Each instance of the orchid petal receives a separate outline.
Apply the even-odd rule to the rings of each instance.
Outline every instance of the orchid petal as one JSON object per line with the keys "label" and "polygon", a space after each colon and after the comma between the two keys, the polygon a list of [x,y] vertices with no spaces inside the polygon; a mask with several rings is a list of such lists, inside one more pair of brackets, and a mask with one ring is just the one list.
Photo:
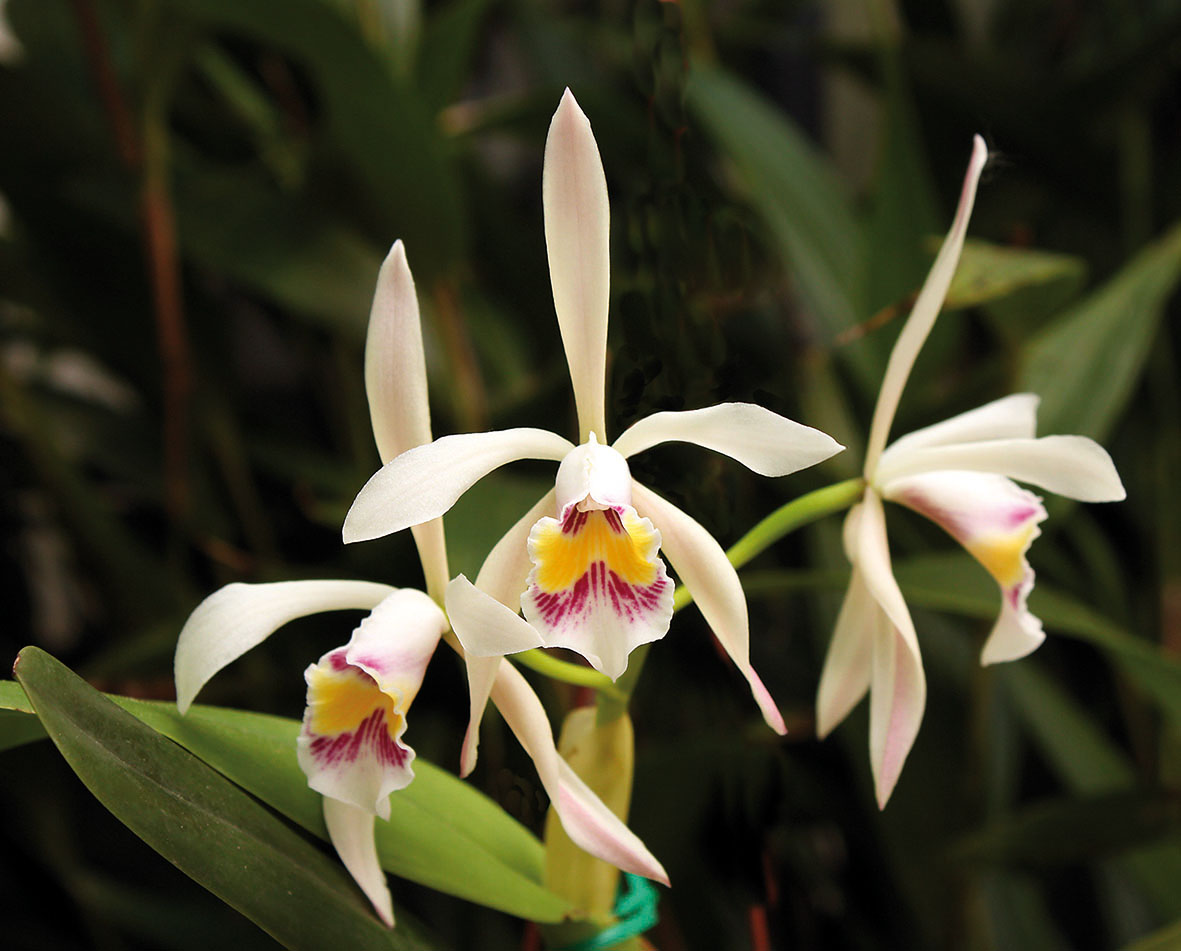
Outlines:
{"label": "orchid petal", "polygon": [[385,465],[361,489],[345,519],[343,537],[347,543],[380,537],[443,515],[459,497],[480,479],[498,467],[520,459],[561,460],[574,446],[554,433],[539,429],[521,428],[512,430],[445,436],[427,445],[411,449]]}
{"label": "orchid petal", "polygon": [[192,613],[182,629],[178,640],[174,665],[178,709],[183,715],[207,681],[224,667],[263,641],[278,629],[294,619],[321,612],[340,610],[370,610],[395,590],[392,586],[362,581],[315,580],[254,584],[232,583],[211,594]]}
{"label": "orchid petal", "polygon": [[347,646],[329,652],[306,671],[308,705],[297,743],[297,757],[312,790],[388,818],[390,793],[409,784],[414,775],[410,766],[415,752],[400,741],[406,727],[406,713],[420,686],[428,663],[448,623],[441,610],[423,592],[403,588],[383,600],[358,626]]}
{"label": "orchid petal", "polygon": [[973,150],[953,223],[917,298],[911,313],[891,353],[875,410],[868,441],[864,471],[867,479],[872,479],[878,459],[886,443],[904,386],[919,352],[937,318],[956,269],[964,241],[980,175],[987,158],[987,148],[981,136],[975,136]]}
{"label": "orchid petal", "polygon": [[464,575],[460,574],[448,584],[446,591],[446,608],[452,627],[467,655],[478,657],[493,657],[544,646],[544,641],[538,632],[516,612],[473,585]]}
{"label": "orchid petal", "polygon": [[593,431],[588,442],[576,447],[563,458],[558,471],[555,488],[558,514],[564,521],[569,507],[575,505],[582,510],[631,507],[631,479],[629,467],[623,456],[613,448],[599,443]]}
{"label": "orchid petal", "polygon": [[378,861],[374,831],[375,817],[373,813],[326,796],[323,800],[323,814],[330,838],[342,862],[372,904],[380,919],[389,929],[395,926],[392,901],[384,873]]}
{"label": "orchid petal", "polygon": [[[631,650],[665,636],[673,614],[673,586],[658,555],[662,537],[649,520],[639,516],[629,504],[604,508],[587,500],[562,506],[563,519],[541,518],[533,528],[527,546],[534,567],[520,603],[526,619],[542,636],[546,647],[565,647],[581,654],[593,667],[614,680],[624,672]],[[631,481],[629,477],[627,494],[630,501]],[[563,501],[560,487],[557,501]]]}
{"label": "orchid petal", "polygon": [[490,696],[493,684],[504,659],[498,656],[486,657],[476,657],[472,655],[465,655],[465,663],[469,686],[469,723],[462,743],[460,774],[463,778],[470,774],[475,767],[478,755],[480,724]]}
{"label": "orchid petal", "polygon": [[909,450],[961,443],[1003,439],[1030,439],[1036,436],[1036,413],[1040,398],[1035,394],[1023,393],[1010,395],[902,436],[883,451],[878,468],[879,474],[887,465],[887,459],[896,454],[900,456]]}
{"label": "orchid petal", "polygon": [[749,658],[749,623],[745,596],[736,572],[718,543],[707,530],[689,516],[636,481],[633,485],[633,495],[638,511],[650,517],[662,532],[662,549],[682,582],[688,588],[707,623],[749,684],[753,695],[768,725],[779,734],[786,734],[786,727],[777,706],[751,665]]}
{"label": "orchid petal", "polygon": [[532,564],[528,552],[528,539],[534,525],[542,517],[556,513],[556,490],[550,490],[498,541],[486,558],[477,576],[475,583],[478,588],[510,608],[519,608],[521,594],[525,591]]}
{"label": "orchid petal", "polygon": [[963,470],[998,474],[1035,485],[1054,493],[1085,502],[1119,501],[1126,497],[1126,492],[1109,454],[1093,440],[1083,436],[1057,435],[1031,439],[1005,439],[914,449],[892,456],[889,465],[880,467],[877,482],[885,494],[891,495],[893,483],[904,477],[947,470]]}
{"label": "orchid petal", "polygon": [[925,677],[914,627],[901,592],[893,576],[887,541],[885,519],[880,499],[871,491],[849,514],[854,550],[854,566],[861,572],[868,590],[885,614],[889,623],[876,625],[871,675],[870,738],[871,764],[879,807],[884,807],[897,781],[904,763],[917,735],[925,706],[926,692]]}
{"label": "orchid petal", "polygon": [[673,441],[687,442],[728,455],[759,474],[773,477],[786,475],[829,458],[844,448],[825,433],[793,421],[760,406],[748,403],[725,403],[706,408],[682,412],[661,412],[648,416],[629,427],[612,446],[626,458],[661,443]]}
{"label": "orchid petal", "polygon": [[640,875],[668,885],[667,873],[638,837],[616,816],[601,801],[560,757],[555,746],[552,730],[541,702],[520,673],[509,664],[501,663],[492,693],[493,699],[508,725],[534,762],[543,786],[546,790],[568,836],[579,847],[627,872]]}
{"label": "orchid petal", "polygon": [[546,243],[555,308],[572,381],[580,427],[580,442],[592,432],[605,433],[605,388],[607,325],[609,300],[609,207],[605,176],[599,152],[588,119],[567,88],[552,119],[547,138],[543,170],[543,202]]}
{"label": "orchid petal", "polygon": [[860,576],[860,571],[854,568],[836,623],[820,679],[816,705],[816,733],[822,740],[841,722],[866,693],[870,686],[871,660],[878,629],[887,620]]}
{"label": "orchid petal", "polygon": [[1035,580],[1025,554],[1040,531],[1037,525],[1047,517],[1039,498],[999,474],[955,470],[930,472],[891,481],[889,499],[905,505],[936,522],[966,548],[991,574],[1002,589],[1002,613],[984,648],[983,664],[1015,659],[1032,652],[1044,639],[1041,622],[1026,609],[1026,600]]}

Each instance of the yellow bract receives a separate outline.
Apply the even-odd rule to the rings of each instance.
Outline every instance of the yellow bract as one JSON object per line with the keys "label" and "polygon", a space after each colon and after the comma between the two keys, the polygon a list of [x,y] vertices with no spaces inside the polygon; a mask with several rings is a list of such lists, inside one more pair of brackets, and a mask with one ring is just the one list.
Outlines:
{"label": "yellow bract", "polygon": [[610,523],[609,518],[619,518],[614,512],[590,511],[585,514],[585,522],[575,531],[567,535],[556,520],[551,520],[535,534],[533,554],[537,567],[535,582],[542,591],[553,592],[571,587],[597,562],[603,562],[623,580],[632,585],[649,585],[655,581],[657,573],[655,535],[649,524],[631,512],[621,518],[621,530]]}

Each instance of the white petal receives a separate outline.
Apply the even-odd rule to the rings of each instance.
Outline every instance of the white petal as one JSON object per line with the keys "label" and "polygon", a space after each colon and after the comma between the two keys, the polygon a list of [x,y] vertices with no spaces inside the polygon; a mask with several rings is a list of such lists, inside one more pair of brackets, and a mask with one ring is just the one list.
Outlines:
{"label": "white petal", "polygon": [[844,448],[825,433],[793,421],[755,404],[745,403],[725,403],[706,408],[682,412],[659,412],[637,422],[624,432],[613,445],[623,456],[629,457],[658,444],[671,441],[688,442],[728,455],[759,474],[772,477],[785,475],[827,459]]}
{"label": "white petal", "polygon": [[206,682],[222,668],[263,641],[279,628],[297,618],[320,612],[351,609],[370,610],[396,589],[387,585],[361,581],[316,580],[253,584],[233,583],[208,596],[194,611],[185,624],[179,636],[174,664],[178,708],[183,715]]}
{"label": "white petal", "polygon": [[491,696],[507,723],[535,764],[540,778],[569,838],[585,851],[626,871],[668,884],[667,873],[638,837],[583,783],[558,754],[549,721],[539,700],[522,676],[509,664],[501,663]]}
{"label": "white petal", "polygon": [[1033,580],[1031,570],[1028,583],[1019,593],[1015,603],[1011,597],[1003,597],[1001,613],[982,650],[981,663],[986,665],[1020,659],[1035,651],[1045,639],[1042,622],[1026,608],[1025,600]]}
{"label": "white petal", "polygon": [[1036,437],[1036,411],[1041,398],[1034,394],[1025,393],[1010,395],[937,423],[902,436],[883,451],[878,469],[879,473],[888,466],[888,458],[896,453],[901,457],[907,450],[960,443],[1002,439],[1030,439]]}
{"label": "white petal", "polygon": [[500,539],[486,558],[476,578],[476,586],[505,605],[514,609],[519,607],[521,595],[525,590],[532,563],[528,553],[528,539],[535,523],[543,517],[556,515],[556,493],[551,489]]}
{"label": "white petal", "polygon": [[937,318],[958,263],[975,197],[977,184],[987,158],[987,149],[981,137],[976,136],[954,221],[918,296],[911,313],[891,353],[875,410],[868,441],[864,473],[867,479],[872,479],[878,459],[885,445],[904,386],[918,354]]}
{"label": "white petal", "polygon": [[387,927],[395,927],[391,895],[377,857],[374,830],[375,817],[372,813],[325,796],[323,800],[323,812],[330,838],[343,864],[372,903],[379,917]]}
{"label": "white petal", "polygon": [[867,492],[863,503],[850,512],[855,540],[854,564],[860,571],[870,593],[887,616],[889,623],[878,625],[874,647],[871,677],[870,736],[871,764],[879,806],[884,807],[899,777],[902,767],[917,734],[925,706],[925,677],[913,624],[901,592],[893,576],[888,547],[884,514],[880,500],[873,491]]}
{"label": "white petal", "polygon": [[1087,437],[1062,435],[1030,439],[1005,439],[914,449],[892,456],[888,469],[884,464],[879,470],[877,483],[884,493],[893,493],[892,484],[910,475],[948,470],[960,470],[994,473],[1035,485],[1060,495],[1086,502],[1120,501],[1127,495],[1110,456],[1102,447]]}
{"label": "white petal", "polygon": [[362,488],[346,517],[343,532],[344,542],[355,542],[380,537],[441,516],[477,481],[498,467],[520,459],[560,460],[574,447],[567,440],[546,430],[523,428],[511,430],[448,436],[405,452],[384,466]]}
{"label": "white petal", "polygon": [[377,605],[355,630],[346,650],[347,662],[363,670],[374,679],[382,692],[396,698],[396,709],[404,713],[416,695],[439,640],[448,628],[447,618],[437,604],[421,591],[407,588],[394,592]]}
{"label": "white petal", "polygon": [[698,522],[636,481],[633,485],[633,497],[639,512],[649,517],[662,533],[662,549],[681,581],[692,593],[694,601],[717,638],[749,683],[754,697],[769,726],[779,734],[785,734],[786,728],[777,706],[751,665],[749,658],[749,624],[745,596],[736,572],[718,542]]}
{"label": "white petal", "polygon": [[403,245],[399,239],[393,246],[380,270],[368,326],[365,354],[365,383],[374,435],[383,465],[405,451],[432,441],[426,372],[417,296]]}
{"label": "white petal", "polygon": [[504,662],[502,657],[477,657],[473,655],[464,655],[469,685],[469,724],[462,744],[460,776],[468,776],[475,767],[478,755],[479,733],[482,717],[489,699],[493,684],[501,666]]}
{"label": "white petal", "polygon": [[816,705],[816,732],[823,739],[841,722],[866,693],[870,685],[870,670],[876,633],[885,616],[865,585],[858,570],[854,568],[836,623],[820,679]]}
{"label": "white petal", "polygon": [[599,151],[587,118],[567,88],[553,117],[547,137],[543,173],[543,202],[546,242],[555,308],[574,389],[582,442],[593,432],[605,434],[605,383],[607,327],[609,296],[609,209],[606,182]]}
{"label": "white petal", "polygon": [[500,656],[543,646],[544,642],[539,633],[514,611],[474,586],[464,575],[460,574],[448,584],[446,591],[446,607],[452,628],[464,649],[465,655],[480,657]]}

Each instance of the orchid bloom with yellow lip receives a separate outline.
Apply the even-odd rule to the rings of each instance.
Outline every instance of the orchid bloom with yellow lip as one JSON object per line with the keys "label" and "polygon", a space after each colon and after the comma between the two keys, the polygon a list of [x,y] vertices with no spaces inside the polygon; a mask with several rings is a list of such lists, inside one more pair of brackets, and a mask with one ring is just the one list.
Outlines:
{"label": "orchid bloom with yellow lip", "polygon": [[938,523],[987,569],[1002,589],[1001,613],[983,648],[982,664],[1018,659],[1034,650],[1044,638],[1041,622],[1025,607],[1035,576],[1025,556],[1046,514],[1039,498],[1010,480],[1021,480],[1080,501],[1119,501],[1126,494],[1108,453],[1092,440],[1077,435],[1035,438],[1037,396],[1017,393],[904,436],[885,446],[904,385],[916,358],[939,313],[960,256],[978,181],[988,155],[983,140],[976,136],[955,219],[892,352],[871,425],[864,474],[866,488],[863,500],[851,509],[844,524],[844,547],[853,569],[820,680],[816,710],[818,735],[825,737],[866,693],[870,693],[870,752],[877,799],[884,808],[919,729],[925,704],[925,678],[914,627],[891,568],[882,500],[898,502]]}
{"label": "orchid bloom with yellow lip", "polygon": [[[767,722],[781,734],[785,729],[779,711],[750,664],[747,610],[741,585],[721,546],[693,519],[631,478],[627,458],[663,442],[686,441],[727,454],[760,474],[779,477],[824,460],[843,448],[827,435],[749,403],[727,403],[688,412],[659,412],[632,425],[610,446],[605,440],[605,386],[609,275],[609,207],[604,170],[589,122],[567,89],[552,120],[546,144],[543,178],[545,233],[555,308],[574,390],[581,445],[539,428],[447,436],[397,457],[374,475],[356,498],[343,526],[346,543],[379,537],[443,515],[480,477],[519,458],[560,462],[555,488],[513,527],[489,555],[474,585],[461,574],[447,586],[446,604],[451,623],[469,658],[494,658],[530,648],[562,646],[577,651],[612,680],[624,673],[631,650],[665,636],[672,614],[673,584],[658,553],[662,548],[718,638],[746,678]],[[464,770],[474,763],[477,727],[488,681],[477,674],[472,677],[472,720],[464,756]]]}
{"label": "orchid bloom with yellow lip", "polygon": [[[423,592],[363,581],[319,580],[229,585],[206,598],[187,620],[178,640],[175,664],[178,709],[184,713],[209,678],[293,619],[316,613],[345,609],[369,611],[346,645],[330,651],[306,670],[307,705],[296,753],[311,787],[323,795],[323,812],[330,838],[345,865],[387,925],[394,925],[392,902],[374,843],[375,819],[390,817],[390,794],[412,782],[414,751],[403,742],[408,710],[422,682],[429,661],[450,624],[435,600]],[[540,778],[570,838],[583,849],[627,871],[668,883],[664,869],[634,834],[601,801],[559,756],[545,709],[522,676],[499,658],[473,660],[472,678],[483,685],[534,762]],[[366,388],[378,452],[385,461],[431,439],[426,380],[417,298],[403,247],[398,241],[382,267],[370,320],[366,349]],[[448,578],[442,520],[434,519],[413,529],[429,591],[440,599]]]}

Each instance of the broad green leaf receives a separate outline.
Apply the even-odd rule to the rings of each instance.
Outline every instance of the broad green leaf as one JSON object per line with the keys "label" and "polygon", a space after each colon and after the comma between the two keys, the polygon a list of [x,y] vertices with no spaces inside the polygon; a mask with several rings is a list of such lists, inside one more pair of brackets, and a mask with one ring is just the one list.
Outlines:
{"label": "broad green leaf", "polygon": [[[861,234],[855,222],[850,200],[824,157],[789,118],[737,79],[717,69],[696,64],[692,68],[685,91],[690,108],[733,166],[752,206],[764,218],[826,341],[864,318],[865,265]],[[863,353],[863,348],[853,348],[850,353]]]}
{"label": "broad green leaf", "polygon": [[1181,946],[1181,920],[1177,920],[1163,928],[1124,947],[1123,951],[1174,951]]}
{"label": "broad green leaf", "polygon": [[[569,909],[566,902],[542,886],[543,849],[535,837],[477,789],[419,758],[414,765],[415,781],[392,797],[390,821],[377,823],[379,857],[384,868],[397,876],[524,918],[540,921],[559,921]],[[197,705],[182,717],[173,704],[112,697],[116,703],[161,734],[173,740],[268,805],[321,838],[327,838],[321,811],[321,797],[310,789],[294,755],[300,724],[293,719]],[[19,684],[0,682],[0,712],[29,709]]]}
{"label": "broad green leaf", "polygon": [[113,814],[163,856],[289,948],[407,949],[424,947],[402,932],[384,929],[342,867],[334,862],[210,767],[119,708],[42,650],[26,647],[19,656],[14,670],[56,746],[82,781]]}
{"label": "broad green leaf", "polygon": [[[1064,281],[1072,282],[1081,280],[1086,271],[1085,261],[1074,256],[1032,249],[999,246],[982,240],[968,239],[965,243],[959,264],[945,300],[945,310],[977,306],[1003,298],[1027,287]],[[938,244],[933,241],[931,246],[937,250]]]}
{"label": "broad green leaf", "polygon": [[1018,389],[1037,393],[1043,398],[1039,410],[1039,430],[1048,433],[1078,433],[1102,440],[1122,413],[1138,381],[1164,313],[1164,306],[1181,276],[1181,223],[1138,254],[1113,278],[1055,320],[1027,343],[1018,380]]}
{"label": "broad green leaf", "polygon": [[[1166,713],[1176,720],[1181,720],[1181,662],[1152,643],[1128,633],[1090,608],[1040,582],[1029,597],[1029,609],[1041,619],[1049,635],[1064,635],[1087,641],[1100,649]],[[968,557],[958,554],[927,556],[900,561],[895,566],[895,572],[910,603],[986,619],[996,618],[1000,606],[998,589],[987,573]]]}
{"label": "broad green leaf", "polygon": [[0,705],[0,751],[5,750],[46,738],[46,734],[44,729],[37,718],[25,712],[10,710]]}

